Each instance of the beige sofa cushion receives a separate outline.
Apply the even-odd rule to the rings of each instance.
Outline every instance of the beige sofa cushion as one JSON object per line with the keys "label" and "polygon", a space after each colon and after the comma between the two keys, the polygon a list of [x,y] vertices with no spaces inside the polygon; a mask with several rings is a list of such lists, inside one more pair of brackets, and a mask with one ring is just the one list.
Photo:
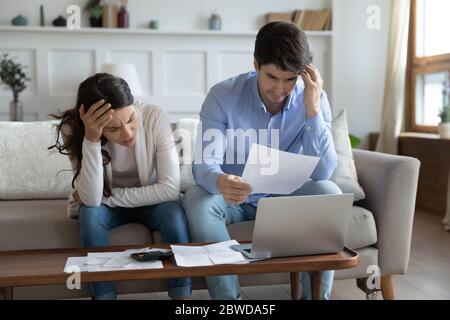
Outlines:
{"label": "beige sofa cushion", "polygon": [[[5,250],[43,249],[52,248],[75,248],[80,247],[79,236],[79,225],[77,219],[69,219],[65,214],[67,200],[32,200],[10,201],[0,201],[0,251]],[[152,243],[152,236],[148,229],[144,226],[139,224],[127,224],[114,229],[111,231],[109,236],[111,245],[121,245],[147,243]]]}
{"label": "beige sofa cushion", "polygon": [[71,182],[73,175],[70,162],[67,156],[58,153],[56,149],[50,151],[46,149],[55,143],[56,137],[56,132],[53,126],[59,121],[41,121],[39,122],[0,122],[0,199],[57,199],[66,198],[71,190]]}
{"label": "beige sofa cushion", "polygon": [[185,192],[192,186],[196,185],[192,172],[192,164],[194,156],[194,149],[197,132],[197,128],[200,120],[194,119],[180,119],[175,126],[175,130],[173,131],[174,139],[176,142],[177,151],[179,156],[180,170],[180,188],[181,192]]}
{"label": "beige sofa cushion", "polygon": [[[66,200],[24,200],[20,201],[0,201],[0,250],[13,250],[80,247],[78,220],[67,218],[65,214]],[[377,237],[375,222],[371,213],[361,207],[352,207],[352,217],[350,222],[345,244],[354,249],[364,247],[376,243]],[[150,232],[145,226],[138,224],[127,224],[114,229],[110,233],[110,244],[115,245],[161,243],[162,239],[159,232]],[[250,240],[253,233],[253,220],[228,226],[231,237],[240,240]]]}
{"label": "beige sofa cushion", "polygon": [[332,134],[335,148],[337,155],[337,165],[330,180],[334,182],[339,186],[343,193],[353,193],[355,202],[365,198],[365,194],[362,188],[358,182],[357,172],[355,166],[352,149],[350,141],[346,115],[344,108],[333,118],[332,125]]}

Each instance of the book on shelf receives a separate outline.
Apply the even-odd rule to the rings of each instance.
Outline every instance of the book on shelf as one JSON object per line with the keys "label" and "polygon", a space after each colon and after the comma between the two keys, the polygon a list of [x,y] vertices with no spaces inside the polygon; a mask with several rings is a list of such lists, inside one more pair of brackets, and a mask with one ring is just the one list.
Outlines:
{"label": "book on shelf", "polygon": [[297,26],[301,28],[302,24],[306,11],[304,10],[297,10],[293,12],[295,13],[294,14],[293,21]]}
{"label": "book on shelf", "polygon": [[331,19],[332,13],[331,9],[326,9],[322,10],[297,10],[294,12],[293,21],[297,26],[303,30],[313,30],[317,31],[326,30],[330,30],[331,26]]}
{"label": "book on shelf", "polygon": [[291,12],[287,12],[289,13],[267,13],[266,16],[266,23],[268,23],[278,21],[286,21],[290,22],[292,21],[293,13]]}
{"label": "book on shelf", "polygon": [[331,30],[332,11],[332,10],[333,9],[327,8],[329,9],[324,9],[323,12],[324,19],[323,20],[322,29],[320,30]]}
{"label": "book on shelf", "polygon": [[327,19],[325,23],[324,29],[322,30],[331,30],[332,28],[332,13],[331,9],[327,9],[329,10],[327,13]]}

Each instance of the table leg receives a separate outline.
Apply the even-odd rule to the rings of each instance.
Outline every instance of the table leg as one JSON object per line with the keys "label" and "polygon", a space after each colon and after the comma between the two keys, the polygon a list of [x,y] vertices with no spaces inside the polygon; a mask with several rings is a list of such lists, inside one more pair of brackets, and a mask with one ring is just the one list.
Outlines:
{"label": "table leg", "polygon": [[291,299],[294,300],[299,300],[299,273],[297,272],[292,272],[290,273],[291,289]]}
{"label": "table leg", "polygon": [[3,293],[3,296],[4,300],[13,300],[13,287],[4,287],[6,288],[1,288]]}
{"label": "table leg", "polygon": [[312,300],[320,300],[321,283],[321,279],[322,273],[321,271],[312,271],[314,272],[310,272],[311,288]]}

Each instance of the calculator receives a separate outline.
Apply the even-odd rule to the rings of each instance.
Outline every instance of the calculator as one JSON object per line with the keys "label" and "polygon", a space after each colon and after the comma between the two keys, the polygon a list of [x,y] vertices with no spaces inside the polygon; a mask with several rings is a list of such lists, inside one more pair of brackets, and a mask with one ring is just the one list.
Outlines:
{"label": "calculator", "polygon": [[174,255],[172,251],[150,251],[148,252],[132,253],[130,256],[135,259],[139,261],[146,261],[159,260],[159,259],[172,257]]}

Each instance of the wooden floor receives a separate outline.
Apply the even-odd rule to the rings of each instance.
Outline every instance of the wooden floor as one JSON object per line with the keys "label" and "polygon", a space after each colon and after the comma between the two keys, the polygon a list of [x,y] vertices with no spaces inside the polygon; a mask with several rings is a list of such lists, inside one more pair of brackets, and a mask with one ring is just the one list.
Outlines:
{"label": "wooden floor", "polygon": [[[411,253],[409,267],[407,275],[394,277],[395,290],[397,299],[411,300],[418,299],[450,299],[450,233],[443,230],[441,222],[442,218],[437,216],[417,211],[415,217],[414,222]],[[290,285],[276,285],[274,286],[242,287],[243,298],[251,300],[265,299],[290,300]],[[334,282],[331,298],[337,300],[347,299],[356,300],[365,299],[365,294],[356,287],[355,280],[341,280]],[[119,299],[169,299],[167,293],[153,293],[149,294],[134,294],[119,296]],[[211,298],[206,290],[197,290],[193,292],[192,299],[206,300]]]}

